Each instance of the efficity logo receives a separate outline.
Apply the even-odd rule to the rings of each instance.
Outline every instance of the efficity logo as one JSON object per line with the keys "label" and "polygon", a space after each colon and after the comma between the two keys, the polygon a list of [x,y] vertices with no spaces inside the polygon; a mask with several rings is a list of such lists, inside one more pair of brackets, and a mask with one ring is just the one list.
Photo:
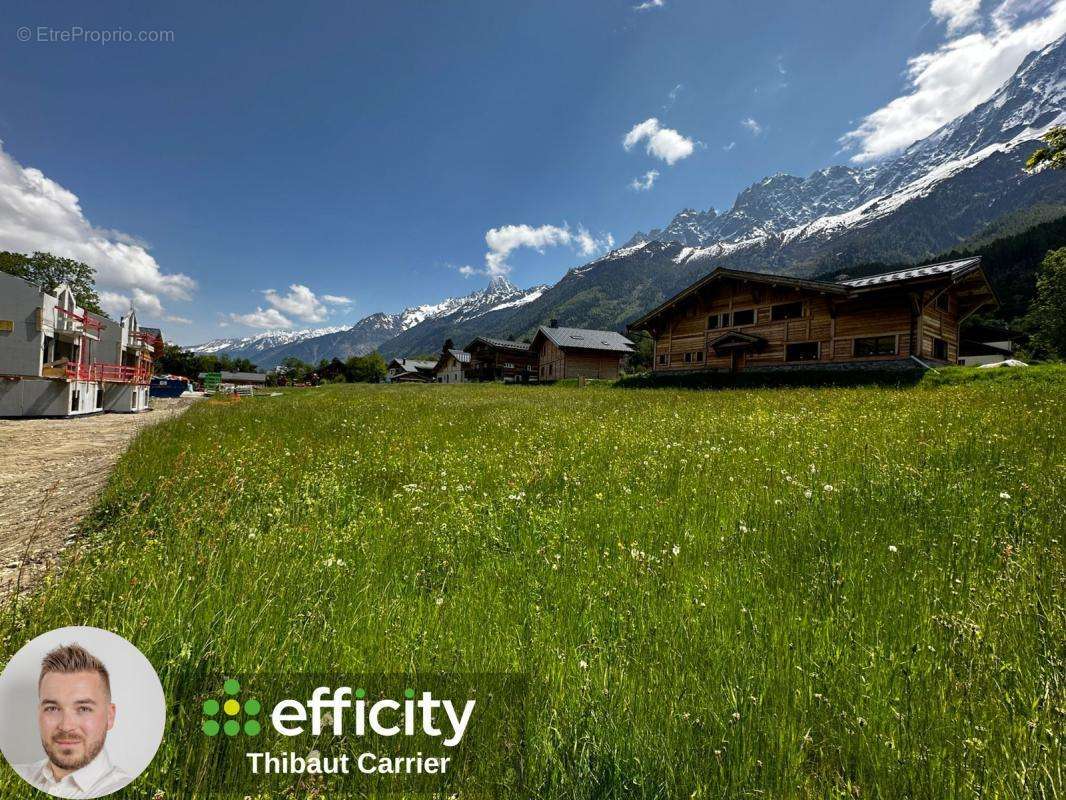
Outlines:
{"label": "efficity logo", "polygon": [[[235,698],[240,692],[240,683],[235,679],[229,679],[224,682],[223,691],[228,698],[220,701],[211,697],[203,702],[202,709],[205,718],[200,726],[204,734],[211,737],[217,736],[221,732],[230,737],[236,736],[243,730],[246,735],[252,737],[258,736],[261,731],[261,724],[257,717],[261,710],[261,703],[255,699],[248,699],[243,705]],[[242,726],[240,716],[243,709],[244,719]]]}
{"label": "efficity logo", "polygon": [[[450,700],[436,698],[431,690],[418,693],[412,688],[405,689],[402,699],[386,697],[370,700],[364,688],[318,686],[308,700],[284,699],[276,703],[267,715],[259,698],[240,700],[241,686],[237,679],[225,679],[222,698],[211,697],[202,702],[201,730],[205,736],[258,737],[267,726],[286,740],[302,736],[319,737],[325,732],[334,736],[377,737],[417,737],[420,742],[436,743],[453,749],[462,743],[477,701],[468,699],[459,706]],[[327,759],[314,751],[315,758],[295,753],[245,752],[253,774],[305,773],[347,774],[353,767],[364,773],[422,773],[439,774],[445,772],[451,759],[447,757],[424,757],[421,751],[410,757],[382,757],[374,752],[365,752],[355,757],[345,754]]]}

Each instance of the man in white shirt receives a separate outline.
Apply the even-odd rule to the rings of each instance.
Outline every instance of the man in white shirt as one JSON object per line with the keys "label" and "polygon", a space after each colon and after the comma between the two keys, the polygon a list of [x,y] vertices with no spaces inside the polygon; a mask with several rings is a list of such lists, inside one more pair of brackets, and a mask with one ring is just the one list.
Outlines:
{"label": "man in white shirt", "polygon": [[33,786],[56,797],[69,798],[97,798],[116,792],[132,781],[133,777],[112,763],[105,748],[107,732],[114,727],[116,708],[112,702],[108,672],[102,662],[79,645],[73,644],[54,649],[43,659],[39,682],[38,725],[46,758],[36,763],[14,767],[16,771]]}

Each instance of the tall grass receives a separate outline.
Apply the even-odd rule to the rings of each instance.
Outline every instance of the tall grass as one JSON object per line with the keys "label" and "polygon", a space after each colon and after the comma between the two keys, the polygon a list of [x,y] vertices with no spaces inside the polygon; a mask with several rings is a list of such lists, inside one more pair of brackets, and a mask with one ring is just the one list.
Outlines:
{"label": "tall grass", "polygon": [[[91,522],[90,545],[72,553],[62,573],[22,604],[2,646],[6,657],[35,634],[63,625],[89,624],[114,630],[135,642],[158,668],[169,696],[207,666],[228,672],[520,672],[529,674],[527,795],[539,797],[1061,797],[1065,790],[1063,739],[1066,624],[1062,538],[1066,513],[1066,378],[1034,377],[940,386],[694,392],[497,386],[334,386],[227,404],[209,402],[142,435],[118,466]],[[132,795],[193,796],[173,775],[182,753],[173,736]]]}

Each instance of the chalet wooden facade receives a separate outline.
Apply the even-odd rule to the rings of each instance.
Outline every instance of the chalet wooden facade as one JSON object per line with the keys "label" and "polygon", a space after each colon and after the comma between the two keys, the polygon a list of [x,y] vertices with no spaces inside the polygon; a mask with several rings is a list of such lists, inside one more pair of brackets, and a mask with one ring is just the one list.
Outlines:
{"label": "chalet wooden facade", "polygon": [[476,381],[527,382],[537,374],[537,362],[536,355],[531,349],[530,343],[478,336],[463,349],[471,356],[466,371],[466,381]]}
{"label": "chalet wooden facade", "polygon": [[633,342],[616,332],[559,327],[552,325],[539,327],[531,346],[537,358],[539,380],[547,382],[569,378],[587,378],[613,380],[619,377],[625,357],[634,351]]}
{"label": "chalet wooden facade", "polygon": [[659,372],[703,370],[729,371],[847,365],[918,365],[911,356],[925,363],[955,364],[959,357],[959,323],[978,310],[998,304],[977,257],[859,278],[828,282],[718,268],[628,326],[630,331],[647,331],[655,341],[653,369]]}

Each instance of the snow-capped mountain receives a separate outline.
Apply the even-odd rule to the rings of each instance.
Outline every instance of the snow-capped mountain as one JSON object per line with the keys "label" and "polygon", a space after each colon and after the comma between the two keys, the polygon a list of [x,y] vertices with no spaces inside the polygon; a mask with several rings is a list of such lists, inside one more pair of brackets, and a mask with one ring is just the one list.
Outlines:
{"label": "snow-capped mountain", "polygon": [[637,234],[621,248],[567,272],[559,282],[522,307],[485,315],[465,325],[419,325],[381,346],[384,353],[409,356],[448,336],[461,343],[477,335],[527,337],[551,318],[580,327],[617,329],[719,265],[805,276],[871,262],[912,263],[944,253],[1000,221],[1030,213],[1037,205],[1045,209],[1066,206],[1066,172],[1050,170],[1030,175],[1022,166],[1048,127],[1066,120],[1066,37],[1026,58],[1014,75],[990,99],[893,158],[870,167],[830,166],[804,178],[783,174],[772,175],[742,191],[731,208],[724,212],[685,209],[661,230]]}
{"label": "snow-capped mountain", "polygon": [[224,353],[232,355],[239,351],[238,357],[261,352],[280,346],[345,330],[347,326],[333,326],[335,327],[312,328],[294,331],[281,329],[269,330],[247,336],[214,339],[204,343],[190,346],[185,349],[197,354],[213,354]]}
{"label": "snow-capped mountain", "polygon": [[1013,76],[988,100],[891,159],[868,167],[831,166],[803,177],[777,173],[743,190],[728,211],[685,209],[663,229],[635,235],[624,247],[569,271],[556,285],[520,290],[503,278],[494,278],[485,290],[388,315],[372,315],[349,329],[283,345],[258,356],[257,364],[269,366],[292,354],[308,361],[380,350],[385,356],[429,354],[449,337],[462,347],[476,335],[524,338],[553,317],[572,326],[617,329],[718,265],[804,276],[868,262],[911,263],[946,252],[997,222],[1038,206],[1066,206],[1066,172],[1049,170],[1029,175],[1022,166],[1050,126],[1066,123],[1066,37],[1028,56]]}
{"label": "snow-capped mountain", "polygon": [[295,331],[274,330],[243,337],[215,340],[186,348],[195,353],[210,353],[249,358],[260,368],[272,368],[291,355],[310,363],[316,363],[322,358],[345,358],[371,352],[387,341],[424,322],[446,317],[461,321],[471,320],[496,310],[519,307],[538,298],[547,286],[537,286],[523,291],[503,277],[493,277],[486,288],[461,297],[447,298],[439,302],[406,308],[395,314],[379,312],[365,317],[353,325]]}
{"label": "snow-capped mountain", "polygon": [[[785,243],[843,228],[864,227],[917,198],[929,197],[940,184],[997,156],[1007,155],[1036,140],[1053,125],[1066,122],[1066,39],[1061,39],[1028,56],[1013,76],[989,100],[912,145],[895,158],[863,169],[840,165],[819,170],[804,178],[781,173],[766,178],[741,192],[730,210],[719,215],[714,209],[703,212],[687,209],[679,213],[664,229],[635,234],[629,245],[651,240],[675,242],[695,247],[729,244],[772,245],[778,236]],[[720,245],[706,255],[721,255]]]}

